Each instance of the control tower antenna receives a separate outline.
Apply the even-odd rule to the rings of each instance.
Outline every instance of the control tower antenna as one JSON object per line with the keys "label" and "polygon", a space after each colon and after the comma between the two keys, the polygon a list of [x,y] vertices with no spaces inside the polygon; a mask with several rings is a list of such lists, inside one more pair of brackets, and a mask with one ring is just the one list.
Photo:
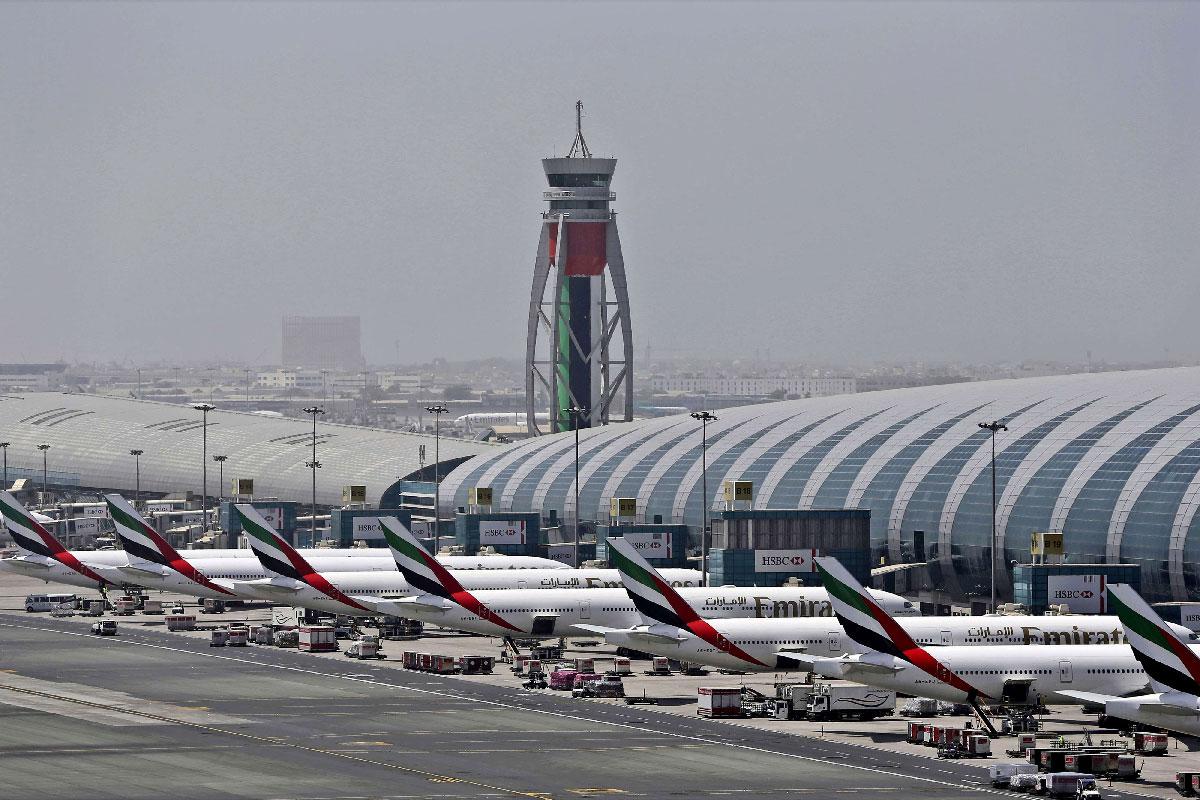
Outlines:
{"label": "control tower antenna", "polygon": [[569,158],[581,157],[584,158],[591,158],[591,154],[583,135],[581,122],[583,105],[581,100],[577,100],[576,104],[576,136],[574,141],[567,156]]}

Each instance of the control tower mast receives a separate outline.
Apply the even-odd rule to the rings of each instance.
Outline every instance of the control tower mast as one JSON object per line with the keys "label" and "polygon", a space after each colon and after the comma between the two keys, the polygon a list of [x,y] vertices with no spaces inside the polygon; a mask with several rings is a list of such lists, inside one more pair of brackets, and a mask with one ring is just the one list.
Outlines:
{"label": "control tower mast", "polygon": [[[550,209],[543,212],[527,327],[526,382],[527,423],[531,434],[571,430],[577,415],[579,428],[633,420],[633,352],[628,293],[615,212],[608,208],[616,198],[610,187],[617,159],[593,157],[582,134],[582,102],[576,102],[576,137],[566,157],[541,160],[550,188],[542,194]],[[549,396],[549,424],[544,430],[537,420],[539,391]],[[572,415],[566,411],[572,407],[585,409]]]}

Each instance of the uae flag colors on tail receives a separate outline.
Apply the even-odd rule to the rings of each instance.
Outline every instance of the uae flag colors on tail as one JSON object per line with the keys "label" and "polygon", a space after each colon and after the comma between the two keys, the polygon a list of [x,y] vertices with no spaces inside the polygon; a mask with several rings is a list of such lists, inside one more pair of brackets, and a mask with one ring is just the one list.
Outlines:
{"label": "uae flag colors on tail", "polygon": [[1170,629],[1148,603],[1129,585],[1111,584],[1106,587],[1108,595],[1108,611],[1118,616],[1125,631],[1126,641],[1151,680],[1155,691],[1163,692],[1172,691],[1200,696],[1200,659],[1181,637]]}
{"label": "uae flag colors on tail", "polygon": [[151,526],[141,516],[124,498],[117,494],[104,495],[106,503],[117,533],[129,557],[138,559],[169,568],[197,584],[220,594],[234,596],[233,592],[216,584],[184,558]]}
{"label": "uae flag colors on tail", "polygon": [[4,523],[18,547],[30,553],[54,560],[76,572],[102,585],[110,583],[83,563],[70,552],[7,491],[2,491],[0,495],[0,515],[3,515]]}
{"label": "uae flag colors on tail", "polygon": [[700,617],[693,607],[683,599],[631,545],[620,538],[611,538],[607,540],[610,565],[618,570],[623,584],[639,612],[650,620],[687,631],[727,654],[759,667],[768,667],[721,634],[708,622]]}
{"label": "uae flag colors on tail", "polygon": [[879,606],[864,587],[834,558],[818,557],[816,563],[818,572],[829,595],[834,611],[848,636],[863,646],[909,663],[974,698],[986,696],[935,658],[930,652],[917,644],[898,622]]}
{"label": "uae flag colors on tail", "polygon": [[509,622],[493,611],[463,587],[459,581],[424,548],[407,527],[395,517],[380,518],[380,525],[398,568],[411,587],[415,590],[451,601],[484,620],[514,632],[523,632],[521,628]]}
{"label": "uae flag colors on tail", "polygon": [[304,583],[331,599],[367,614],[371,611],[338,589],[316,570],[285,540],[279,535],[254,507],[247,504],[236,504],[235,508],[252,549],[265,569],[276,574]]}

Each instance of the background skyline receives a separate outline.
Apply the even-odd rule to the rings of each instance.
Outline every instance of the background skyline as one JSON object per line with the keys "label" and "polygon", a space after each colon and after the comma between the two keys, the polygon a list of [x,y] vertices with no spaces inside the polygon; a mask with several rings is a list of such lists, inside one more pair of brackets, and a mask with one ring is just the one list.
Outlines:
{"label": "background skyline", "polygon": [[0,8],[0,98],[10,113],[0,129],[0,256],[5,264],[4,360],[276,361],[283,315],[360,314],[367,361],[419,360],[520,355],[544,188],[539,158],[565,153],[573,134],[573,102],[585,102],[584,130],[594,154],[620,158],[614,181],[639,354],[727,357],[759,351],[813,361],[1048,359],[1146,360],[1196,356],[1200,189],[1194,134],[1200,114],[1200,9],[1168,3],[1148,5],[856,4],[679,5],[547,5],[6,4]]}

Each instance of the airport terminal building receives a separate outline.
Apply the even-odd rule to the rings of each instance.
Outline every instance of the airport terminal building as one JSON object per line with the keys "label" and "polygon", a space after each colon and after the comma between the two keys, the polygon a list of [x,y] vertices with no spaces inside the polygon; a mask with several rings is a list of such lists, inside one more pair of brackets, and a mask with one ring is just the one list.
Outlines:
{"label": "airport terminal building", "polygon": [[[707,429],[708,501],[718,509],[723,480],[752,481],[755,509],[869,509],[873,563],[929,562],[928,578],[957,596],[984,595],[990,582],[991,478],[991,433],[978,423],[1000,421],[1009,427],[996,435],[997,523],[1005,567],[998,572],[1002,596],[1011,596],[1009,561],[1028,562],[1032,531],[1063,531],[1068,563],[1133,563],[1141,565],[1143,592],[1154,600],[1200,598],[1200,367],[965,383],[782,402],[722,410]],[[700,424],[687,416],[672,416],[581,431],[579,447],[579,513],[583,520],[607,520],[611,498],[637,498],[637,522],[685,523],[698,531],[703,515]],[[478,455],[452,471],[443,482],[443,515],[467,504],[469,487],[491,487],[495,511],[538,511],[571,520],[574,514],[575,436],[569,432]]]}

